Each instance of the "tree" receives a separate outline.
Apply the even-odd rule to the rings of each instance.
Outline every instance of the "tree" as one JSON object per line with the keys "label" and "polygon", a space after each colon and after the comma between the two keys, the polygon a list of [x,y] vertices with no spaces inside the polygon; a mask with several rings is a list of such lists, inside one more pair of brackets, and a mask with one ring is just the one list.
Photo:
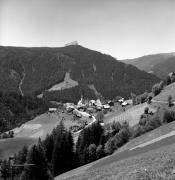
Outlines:
{"label": "tree", "polygon": [[165,123],[169,123],[175,120],[175,111],[169,110],[165,110],[163,114],[163,122]]}
{"label": "tree", "polygon": [[95,144],[97,146],[101,143],[103,135],[103,127],[101,126],[99,121],[95,122],[97,123],[94,123],[90,126],[82,130],[78,138],[76,145],[76,152],[78,156],[80,165],[82,165],[86,163],[87,161],[87,156],[88,152],[87,148],[88,148],[90,144]]}
{"label": "tree", "polygon": [[104,118],[104,114],[103,111],[100,111],[97,113],[96,120],[100,122],[100,123],[103,122]]}
{"label": "tree", "polygon": [[171,107],[172,105],[172,96],[170,94],[168,97],[168,106]]}
{"label": "tree", "polygon": [[149,110],[149,107],[145,107],[144,112],[144,114],[148,114]]}
{"label": "tree", "polygon": [[144,126],[139,125],[134,129],[133,134],[133,136],[134,138],[139,136],[145,133],[146,132],[144,128]]}
{"label": "tree", "polygon": [[131,93],[132,100],[132,104],[135,105],[136,105],[136,99],[137,95],[133,93]]}
{"label": "tree", "polygon": [[27,164],[34,164],[34,166],[30,166],[26,167],[24,171],[21,176],[21,180],[38,180],[40,179],[45,180],[49,180],[54,179],[51,176],[50,169],[49,171],[47,160],[46,158],[44,149],[41,143],[40,142],[36,145],[33,145],[29,151],[27,157]]}
{"label": "tree", "polygon": [[105,154],[112,154],[116,148],[115,146],[114,139],[111,137],[105,144],[104,150]]}
{"label": "tree", "polygon": [[159,84],[160,89],[163,90],[164,86],[165,86],[165,82],[163,81],[162,80]]}
{"label": "tree", "polygon": [[99,159],[105,156],[104,150],[102,145],[100,144],[96,149],[96,155],[97,159]]}
{"label": "tree", "polygon": [[140,95],[140,99],[141,103],[143,103],[147,100],[148,96],[148,91],[145,91],[144,93]]}
{"label": "tree", "polygon": [[55,139],[53,151],[52,156],[52,160],[53,172],[54,176],[56,176],[62,173],[71,169],[75,166],[76,163],[74,162],[75,158],[75,156],[73,150],[74,142],[73,144],[73,139],[72,135],[70,131],[68,132],[65,128],[63,123],[61,123],[57,128],[57,132],[56,139]]}
{"label": "tree", "polygon": [[160,126],[161,126],[161,122],[158,116],[152,116],[154,117],[150,117],[149,121],[147,121],[144,128],[146,132],[148,132],[157,128]]}
{"label": "tree", "polygon": [[66,134],[64,133],[61,138],[57,138],[57,140],[56,140],[53,152],[52,162],[53,164],[53,172],[54,176],[56,176],[62,173],[71,169],[72,169],[72,165],[74,157],[73,148],[71,145],[73,143],[70,143],[69,134]]}
{"label": "tree", "polygon": [[7,160],[3,160],[5,161],[2,161],[1,168],[1,177],[5,180],[7,180],[8,177],[10,177],[10,173],[9,164]]}
{"label": "tree", "polygon": [[119,132],[122,127],[120,123],[117,121],[113,121],[112,125],[111,126],[112,132],[112,136],[113,136],[117,133]]}
{"label": "tree", "polygon": [[121,129],[118,134],[122,140],[124,142],[120,144],[122,145],[121,146],[129,141],[130,137],[131,137],[131,133],[129,128],[127,127],[125,127]]}
{"label": "tree", "polygon": [[96,160],[96,145],[94,144],[90,144],[87,150],[88,152],[88,160],[86,161],[91,162]]}
{"label": "tree", "polygon": [[140,118],[139,123],[140,126],[145,126],[146,123],[148,119],[147,117],[149,116]]}
{"label": "tree", "polygon": [[49,163],[50,162],[51,163],[53,151],[54,145],[54,139],[52,134],[48,135],[48,133],[44,141],[43,142],[44,150],[45,148],[46,157]]}
{"label": "tree", "polygon": [[169,75],[166,80],[166,84],[168,85],[171,84],[171,79]]}
{"label": "tree", "polygon": [[156,96],[161,92],[160,84],[156,83],[158,84],[153,85],[152,90],[153,95]]}
{"label": "tree", "polygon": [[172,73],[171,79],[171,83],[175,82],[175,75],[173,74]]}
{"label": "tree", "polygon": [[152,98],[152,96],[148,96],[148,102],[147,100],[148,104],[151,104]]}
{"label": "tree", "polygon": [[56,139],[60,136],[61,137],[60,135],[64,133],[66,130],[62,119],[59,124],[56,128],[53,129],[52,133],[54,141],[54,143]]}
{"label": "tree", "polygon": [[28,151],[28,147],[26,145],[22,148],[23,149],[19,151],[17,155],[17,163],[22,164],[24,164],[26,162],[27,158]]}

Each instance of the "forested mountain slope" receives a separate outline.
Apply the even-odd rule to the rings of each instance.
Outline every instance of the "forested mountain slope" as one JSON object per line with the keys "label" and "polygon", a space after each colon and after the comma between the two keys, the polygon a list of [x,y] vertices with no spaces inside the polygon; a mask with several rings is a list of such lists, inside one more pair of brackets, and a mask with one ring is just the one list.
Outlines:
{"label": "forested mountain slope", "polygon": [[[15,91],[23,95],[36,95],[43,93],[46,98],[59,100],[61,99],[66,101],[69,100],[76,101],[83,92],[85,97],[95,98],[95,92],[87,86],[93,85],[96,91],[100,93],[107,98],[113,98],[118,95],[125,96],[129,96],[131,91],[138,93],[142,93],[146,90],[150,90],[153,84],[154,84],[160,80],[156,76],[139,70],[135,66],[125,64],[108,55],[91,50],[78,45],[69,46],[58,48],[50,48],[46,47],[36,48],[14,47],[0,47],[0,91],[7,92]],[[64,80],[66,73],[69,73],[71,79],[78,82],[77,86],[68,89],[57,91],[47,91],[48,89]]]}

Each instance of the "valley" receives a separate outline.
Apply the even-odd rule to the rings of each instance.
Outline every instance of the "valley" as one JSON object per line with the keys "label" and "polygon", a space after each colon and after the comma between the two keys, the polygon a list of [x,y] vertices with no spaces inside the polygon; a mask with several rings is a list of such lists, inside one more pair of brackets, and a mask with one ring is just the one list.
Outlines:
{"label": "valley", "polygon": [[[2,93],[1,100],[5,109],[3,110],[14,118],[15,116],[9,113],[8,108],[17,113],[19,106],[16,110],[10,103],[18,103],[18,101],[28,109],[23,112],[21,106],[20,115],[29,114],[27,119],[22,123],[14,124],[12,128],[2,134],[0,141],[0,159],[7,159],[15,154],[19,160],[21,151],[27,145],[30,152],[34,148],[44,148],[47,157],[50,164],[53,168],[52,174],[57,177],[54,179],[91,179],[95,178],[106,179],[107,176],[114,179],[121,178],[115,171],[108,172],[111,167],[119,166],[122,168],[122,163],[127,161],[126,170],[130,164],[130,159],[141,158],[140,162],[145,158],[145,154],[151,151],[154,153],[156,149],[161,149],[172,144],[174,139],[174,120],[164,119],[164,113],[168,113],[173,117],[174,105],[170,109],[167,99],[171,94],[174,103],[174,85],[173,81],[168,84],[161,86],[160,79],[149,73],[142,71],[131,65],[127,65],[114,59],[110,56],[93,51],[78,45],[74,46],[70,45],[62,48],[21,48],[5,47],[5,51],[12,51],[16,53],[18,61],[16,65],[10,57],[9,62],[14,63],[12,69],[20,78],[15,86],[18,86],[16,93],[11,95],[11,89],[1,89]],[[61,151],[60,157],[64,156],[64,165],[60,166],[56,161],[58,157],[55,151]],[[152,88],[154,84],[160,89],[160,93],[154,95],[154,89]],[[122,178],[128,177],[132,168],[136,168],[137,162],[125,175],[121,174]],[[4,67],[8,67],[7,62],[3,62],[4,58],[2,58],[2,72]],[[23,61],[20,56],[24,57],[26,52],[30,53],[30,59],[27,55]],[[12,132],[14,137],[6,137]],[[5,100],[3,97],[3,92],[7,96]],[[71,144],[72,148],[65,148]],[[70,150],[66,156],[66,149]],[[72,156],[66,159],[71,152]],[[151,95],[152,100],[147,101]],[[73,156],[76,152],[77,159]],[[40,110],[40,103],[43,109]],[[37,59],[35,62],[31,58]],[[48,72],[49,68],[53,70]],[[137,173],[135,171],[133,178]],[[70,161],[69,165],[65,164]],[[63,143],[60,147],[59,143]],[[147,167],[147,163],[143,166]]]}

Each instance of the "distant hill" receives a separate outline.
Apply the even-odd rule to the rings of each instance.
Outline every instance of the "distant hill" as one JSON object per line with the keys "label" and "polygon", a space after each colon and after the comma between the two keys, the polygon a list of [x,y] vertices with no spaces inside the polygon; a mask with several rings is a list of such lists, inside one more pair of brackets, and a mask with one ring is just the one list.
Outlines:
{"label": "distant hill", "polygon": [[[122,96],[129,96],[131,91],[138,93],[142,93],[146,90],[150,90],[153,84],[160,81],[156,76],[139,70],[135,66],[125,64],[108,55],[91,50],[78,45],[65,46],[67,47],[55,48],[42,47],[38,48],[14,47],[6,47],[0,46],[0,91],[7,92],[15,91],[23,95],[38,95],[42,93],[48,99],[60,100],[61,99],[66,101],[70,100],[75,101],[80,98],[81,93],[83,93],[85,97],[95,98],[97,92],[107,98],[112,98],[119,95]],[[69,80],[68,84],[70,88],[66,88],[65,75],[69,73]],[[54,91],[55,87],[63,87],[64,84],[64,89]],[[70,82],[75,82],[71,86]],[[63,82],[63,86],[59,84]]]}
{"label": "distant hill", "polygon": [[165,79],[170,72],[174,72],[175,70],[175,53],[165,53],[163,54],[157,54],[140,57],[135,59],[123,60],[122,62],[126,63],[127,64],[131,64],[135,66],[141,70],[143,70],[149,73],[155,74],[158,77],[162,79]]}

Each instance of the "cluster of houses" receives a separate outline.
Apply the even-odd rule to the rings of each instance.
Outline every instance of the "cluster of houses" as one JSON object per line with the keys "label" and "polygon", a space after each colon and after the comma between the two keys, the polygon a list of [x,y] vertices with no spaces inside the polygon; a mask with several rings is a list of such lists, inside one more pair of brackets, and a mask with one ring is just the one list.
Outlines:
{"label": "cluster of houses", "polygon": [[[77,132],[88,126],[96,121],[96,119],[94,115],[95,114],[99,111],[107,112],[112,111],[112,106],[114,106],[114,102],[114,101],[108,100],[110,101],[103,101],[103,103],[100,99],[94,100],[84,100],[82,96],[81,98],[77,104],[71,103],[66,103],[62,104],[62,112],[70,113],[73,115],[74,119],[75,120],[83,118],[81,122],[77,121],[81,124],[73,125],[70,128],[73,133]],[[128,104],[128,102],[123,99],[125,98],[121,98],[116,101],[115,102],[117,102],[123,107],[127,106]],[[49,113],[53,113],[58,112],[60,108],[49,108]],[[103,121],[102,123],[101,121],[101,125],[104,125]],[[89,124],[88,122],[89,120]],[[91,119],[93,120],[90,120]]]}
{"label": "cluster of houses", "polygon": [[122,107],[124,107],[128,105],[128,102],[123,99],[125,98],[122,98],[118,100],[118,101]]}
{"label": "cluster of houses", "polygon": [[110,111],[111,111],[111,106],[112,106],[115,104],[111,101],[107,103],[103,104],[102,103],[100,100],[101,99],[86,101],[82,99],[84,98],[82,98],[78,101],[77,105],[76,105],[72,103],[67,103],[66,102],[65,107],[68,112],[74,112],[72,113],[78,117],[87,117],[91,118],[93,116],[90,114],[97,112],[97,111],[101,111],[103,109]]}
{"label": "cluster of houses", "polygon": [[[103,110],[110,111],[112,110],[112,106],[114,106],[114,102],[110,100],[106,102],[102,103],[100,99],[94,100],[84,100],[82,96],[81,98],[78,102],[77,105],[73,103],[66,103],[65,102],[64,107],[67,112],[71,112],[75,115],[80,118],[83,117],[87,117],[91,118],[92,116],[91,114],[95,113],[95,112]],[[128,102],[123,99],[125,98],[122,98],[117,101],[122,107],[124,107],[128,105]],[[49,112],[56,112],[57,110],[57,108],[49,108]]]}

